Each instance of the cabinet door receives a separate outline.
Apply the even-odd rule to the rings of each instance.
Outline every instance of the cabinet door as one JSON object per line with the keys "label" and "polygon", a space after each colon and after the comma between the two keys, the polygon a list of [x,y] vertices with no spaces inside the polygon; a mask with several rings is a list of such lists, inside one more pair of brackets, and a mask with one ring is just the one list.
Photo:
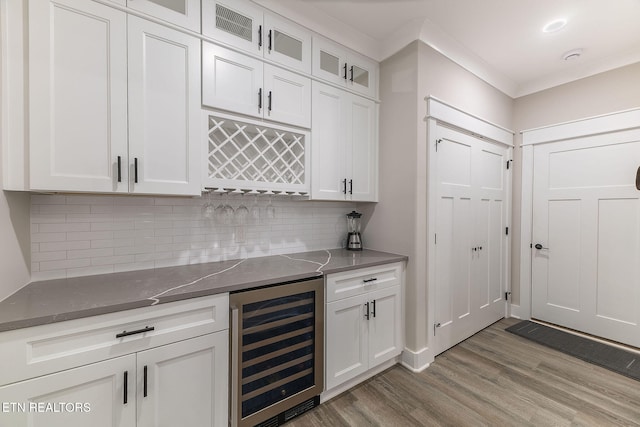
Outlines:
{"label": "cabinet door", "polygon": [[314,76],[324,79],[337,84],[345,85],[348,78],[348,71],[345,50],[340,46],[321,37],[313,37],[313,51],[312,72]]}
{"label": "cabinet door", "polygon": [[[3,412],[0,417],[2,425],[17,427],[132,427],[136,426],[135,387],[135,355],[129,355],[13,384],[8,386],[0,387],[0,402],[14,403],[9,412]],[[125,383],[125,371],[128,375]]]}
{"label": "cabinet door", "polygon": [[196,38],[154,23],[130,16],[129,21],[129,160],[131,172],[130,187],[132,192],[154,194],[199,195],[200,135],[199,131],[200,115],[200,43]]}
{"label": "cabinet door", "polygon": [[208,106],[256,117],[262,117],[266,99],[263,88],[263,62],[254,58],[203,41],[202,46],[203,67],[202,74],[203,88],[202,103]]}
{"label": "cabinet door", "polygon": [[228,426],[228,331],[226,330],[137,353],[138,387],[137,399],[138,403],[138,427],[151,427],[196,426],[203,427]]}
{"label": "cabinet door", "polygon": [[325,367],[326,389],[330,389],[365,372],[368,368],[368,343],[367,322],[365,318],[365,297],[357,296],[326,304],[326,354]]}
{"label": "cabinet door", "polygon": [[350,143],[346,146],[351,149],[352,170],[349,183],[348,196],[355,201],[377,201],[377,105],[372,101],[351,94],[348,115],[351,124],[347,128],[347,137]]}
{"label": "cabinet door", "polygon": [[345,149],[345,138],[346,116],[348,108],[348,94],[341,90],[316,82],[312,82],[312,103],[313,107],[312,124],[312,168],[311,195],[313,199],[336,200],[344,200],[346,192],[345,188],[347,177],[346,165],[351,163],[351,153]]}
{"label": "cabinet door", "polygon": [[127,0],[128,7],[188,29],[192,30],[196,32],[200,32],[200,2],[197,0]]}
{"label": "cabinet door", "polygon": [[[62,0],[57,2],[41,1],[29,1],[29,41],[30,187],[34,190],[102,192],[127,191],[127,63],[126,14],[98,3],[81,0]],[[122,167],[118,184],[118,157]]]}
{"label": "cabinet door", "polygon": [[264,67],[264,93],[266,105],[264,111],[264,117],[268,119],[289,124],[306,128],[309,128],[311,124],[311,81],[310,79],[280,68],[265,64]]}
{"label": "cabinet door", "polygon": [[202,30],[203,34],[223,43],[254,53],[261,53],[263,46],[263,11],[246,0],[202,0]]}
{"label": "cabinet door", "polygon": [[347,87],[364,95],[372,97],[377,97],[377,73],[378,67],[377,63],[359,55],[350,54],[347,60],[346,76]]}
{"label": "cabinet door", "polygon": [[367,299],[370,305],[370,318],[368,322],[369,334],[369,356],[368,363],[371,368],[400,354],[402,350],[401,321],[401,293],[400,286],[395,286],[390,288],[377,291],[367,294]]}
{"label": "cabinet door", "polygon": [[265,58],[275,61],[288,67],[294,69],[310,74],[311,72],[311,34],[308,30],[289,21],[272,14],[265,14],[264,19],[264,42],[265,46],[264,53]]}

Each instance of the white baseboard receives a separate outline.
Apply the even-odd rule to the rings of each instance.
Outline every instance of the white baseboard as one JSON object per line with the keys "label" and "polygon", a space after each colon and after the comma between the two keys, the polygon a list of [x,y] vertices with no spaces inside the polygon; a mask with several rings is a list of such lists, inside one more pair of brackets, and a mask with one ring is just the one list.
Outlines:
{"label": "white baseboard", "polygon": [[524,309],[519,305],[511,304],[510,307],[510,317],[525,320],[529,319],[530,317],[529,311]]}
{"label": "white baseboard", "polygon": [[401,364],[406,368],[411,371],[415,373],[421,372],[430,366],[433,361],[433,357],[429,351],[429,347],[426,347],[421,350],[417,352],[415,352],[406,348],[403,351],[401,355]]}

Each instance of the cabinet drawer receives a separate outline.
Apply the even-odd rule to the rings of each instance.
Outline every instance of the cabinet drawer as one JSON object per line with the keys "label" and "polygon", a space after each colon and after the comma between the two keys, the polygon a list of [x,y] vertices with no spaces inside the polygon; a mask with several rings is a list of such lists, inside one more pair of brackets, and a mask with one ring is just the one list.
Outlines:
{"label": "cabinet drawer", "polygon": [[402,263],[395,263],[385,265],[365,268],[341,273],[329,274],[326,279],[326,301],[330,302],[372,291],[400,284],[402,277]]}
{"label": "cabinet drawer", "polygon": [[187,300],[79,319],[5,332],[0,335],[0,354],[13,355],[3,361],[3,368],[0,372],[0,385],[43,375],[155,347],[221,330],[228,329],[228,293],[195,299]]}

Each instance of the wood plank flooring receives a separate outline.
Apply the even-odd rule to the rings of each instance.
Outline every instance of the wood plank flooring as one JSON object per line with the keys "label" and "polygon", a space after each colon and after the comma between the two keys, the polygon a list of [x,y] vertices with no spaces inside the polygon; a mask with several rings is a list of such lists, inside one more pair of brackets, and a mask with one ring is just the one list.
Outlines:
{"label": "wood plank flooring", "polygon": [[415,374],[397,365],[288,423],[287,427],[343,426],[640,426],[640,382],[628,378],[508,333],[504,329],[516,323],[518,319],[504,319],[438,356],[433,364],[421,373]]}

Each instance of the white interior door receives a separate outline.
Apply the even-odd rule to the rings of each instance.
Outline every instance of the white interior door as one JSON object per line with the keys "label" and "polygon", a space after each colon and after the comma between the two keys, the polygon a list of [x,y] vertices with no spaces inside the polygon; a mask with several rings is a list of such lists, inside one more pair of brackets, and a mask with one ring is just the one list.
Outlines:
{"label": "white interior door", "polygon": [[506,236],[508,173],[506,165],[510,148],[497,144],[493,144],[463,133],[439,126],[437,132],[436,172],[437,180],[436,232],[435,313],[435,355],[440,353],[503,317],[505,312],[505,301],[503,297],[506,286]]}
{"label": "white interior door", "polygon": [[640,130],[593,136],[534,146],[533,239],[532,258],[532,317],[617,341],[640,347],[640,221],[640,192],[636,188],[636,176],[640,162]]}

